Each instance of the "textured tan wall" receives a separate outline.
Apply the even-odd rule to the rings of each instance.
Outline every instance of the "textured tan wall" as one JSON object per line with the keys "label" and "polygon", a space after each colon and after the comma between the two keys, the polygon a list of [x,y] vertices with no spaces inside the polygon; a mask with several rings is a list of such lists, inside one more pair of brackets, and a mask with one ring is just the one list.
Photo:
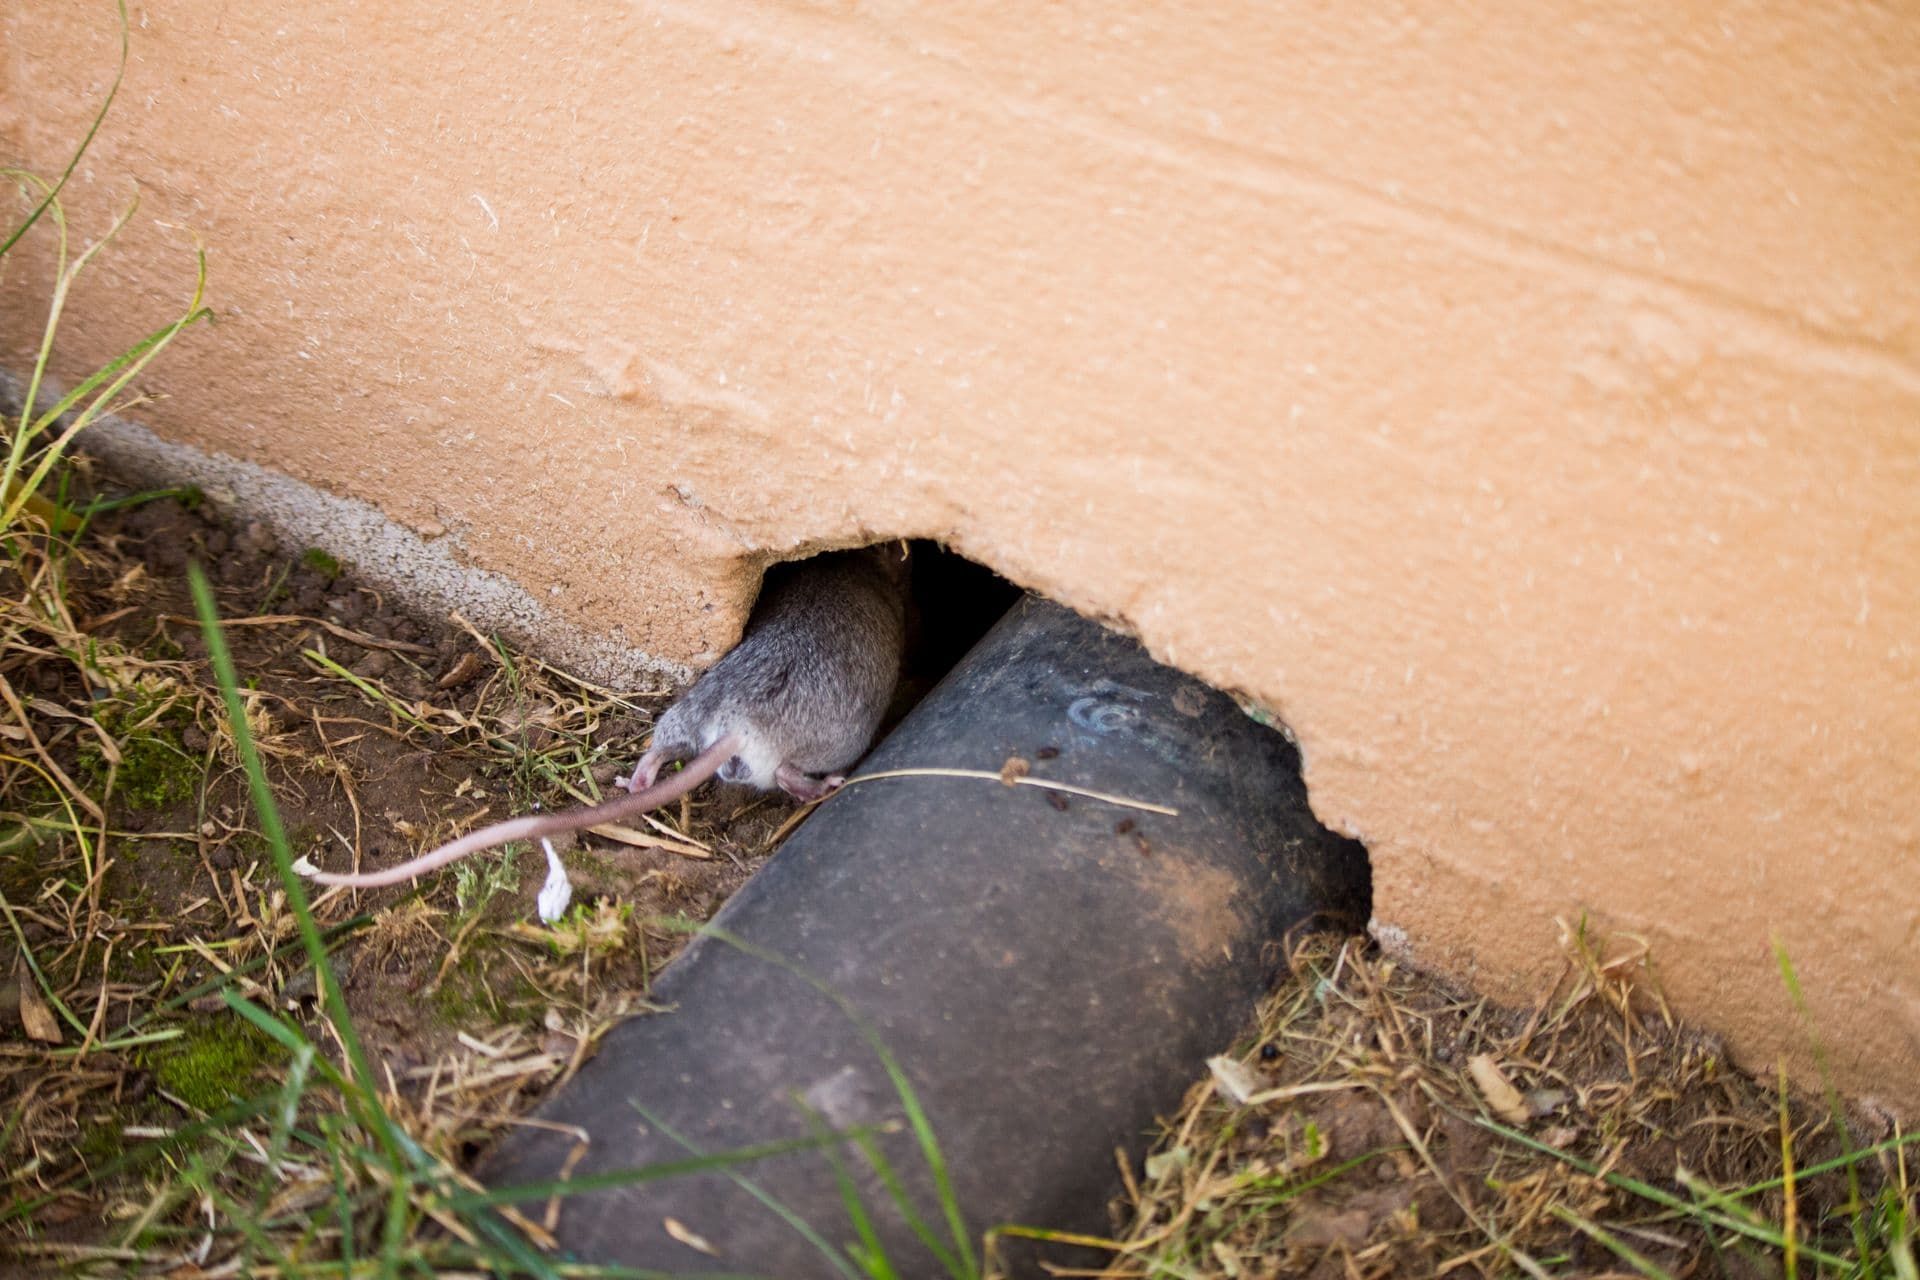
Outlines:
{"label": "textured tan wall", "polygon": [[[1807,1054],[1769,955],[1776,934],[1795,955],[1844,1084],[1909,1108],[1920,1093],[1920,597],[1920,26],[1909,4],[1759,2],[1718,9],[1600,13],[1570,2],[1442,13],[1427,5],[1060,3],[1012,11],[974,3],[525,4],[460,23],[415,5],[170,3],[139,8],[126,93],[74,194],[87,225],[140,184],[144,219],[75,300],[72,358],[99,357],[181,293],[190,230],[210,246],[220,323],[169,353],[146,419],[172,439],[274,467],[387,513],[460,561],[505,576],[551,617],[671,660],[702,661],[732,638],[761,560],[799,548],[898,535],[937,536],[1025,584],[1138,631],[1159,655],[1279,709],[1297,732],[1320,813],[1373,848],[1382,934],[1504,996],[1530,995],[1553,963],[1556,913],[1644,934],[1680,1011],[1731,1033],[1749,1063]],[[5,150],[52,169],[106,79],[111,6],[11,2],[0,25]],[[17,356],[27,276],[8,279],[4,331]]]}

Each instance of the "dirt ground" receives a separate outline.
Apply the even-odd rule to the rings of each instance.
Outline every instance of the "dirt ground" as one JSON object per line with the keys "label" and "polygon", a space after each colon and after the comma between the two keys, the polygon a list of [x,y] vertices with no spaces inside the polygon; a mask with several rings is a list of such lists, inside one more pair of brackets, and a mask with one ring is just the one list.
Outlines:
{"label": "dirt ground", "polygon": [[[39,1241],[87,1238],[127,1187],[61,1191],[125,1150],[119,1130],[165,1125],[271,1078],[266,1055],[222,1049],[242,1028],[207,986],[228,972],[264,1004],[295,1015],[311,1013],[315,994],[239,767],[220,736],[218,702],[183,573],[190,557],[209,566],[283,821],[296,852],[329,869],[394,862],[427,844],[530,807],[575,804],[628,768],[667,689],[617,694],[572,681],[458,626],[413,618],[316,551],[278,547],[262,527],[230,528],[206,506],[164,499],[97,522],[68,591],[81,633],[126,655],[136,693],[103,698],[55,656],[7,673],[47,727],[48,754],[67,775],[105,791],[109,833],[87,868],[65,844],[17,838],[0,855],[0,886],[20,933],[0,932],[0,1092],[10,1196],[38,1188],[52,1197],[30,1217]],[[666,916],[705,920],[772,850],[792,807],[742,790],[711,788],[625,840],[560,841],[583,913],[572,937],[527,926],[546,868],[539,855],[477,860],[426,887],[318,893],[315,917],[344,934],[332,954],[361,1038],[403,1092],[445,1107],[435,1089],[461,1088],[458,1119],[478,1137],[566,1075],[600,1028],[643,1003],[650,976],[682,946],[685,933],[646,923]],[[22,1027],[22,942],[88,1025],[85,1037],[66,1027],[60,1050],[184,1026],[185,1054],[172,1042],[53,1059]],[[109,705],[121,759],[112,769],[85,732],[61,732],[63,708]]]}
{"label": "dirt ground", "polygon": [[[70,568],[71,633],[114,678],[92,688],[56,644],[17,642],[0,659],[5,695],[31,730],[9,745],[9,832],[0,843],[0,1161],[7,1183],[0,1227],[21,1271],[146,1272],[153,1258],[118,1243],[169,1224],[172,1274],[235,1274],[236,1240],[199,1226],[224,1184],[175,1152],[162,1166],[135,1162],[142,1143],[275,1085],[288,1066],[214,991],[223,980],[288,1018],[315,1024],[315,989],[227,731],[182,573],[190,557],[208,565],[292,850],[323,866],[381,865],[505,814],[592,798],[628,767],[670,690],[610,691],[574,680],[451,620],[419,620],[316,550],[278,545],[261,526],[234,526],[189,495],[99,517]],[[1792,1099],[1737,1072],[1716,1045],[1665,1018],[1643,952],[1569,928],[1565,963],[1531,1010],[1500,1010],[1387,962],[1358,938],[1308,938],[1250,1040],[1207,1069],[1116,1211],[1105,1277],[1493,1275],[1903,1275],[1894,1233],[1857,1243],[1862,1216],[1913,1215],[1903,1136],[1889,1120]],[[710,790],[653,823],[567,851],[579,911],[557,931],[529,926],[546,866],[537,856],[472,862],[423,886],[316,896],[350,1011],[410,1133],[457,1164],[573,1071],[611,1021],[644,1007],[650,980],[685,937],[663,918],[705,920],[777,847],[795,811],[779,799]],[[105,801],[92,846],[62,833],[55,770]],[[1848,1250],[1874,1262],[1851,1271],[1820,1260]],[[1823,1173],[1820,1165],[1876,1143],[1881,1149]],[[66,1023],[38,992],[56,992]]]}

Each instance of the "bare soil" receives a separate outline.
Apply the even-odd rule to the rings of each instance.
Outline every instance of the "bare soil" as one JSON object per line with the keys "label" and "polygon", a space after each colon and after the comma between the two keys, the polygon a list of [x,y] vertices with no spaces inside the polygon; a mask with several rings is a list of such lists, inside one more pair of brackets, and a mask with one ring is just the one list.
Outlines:
{"label": "bare soil", "polygon": [[[221,740],[219,700],[184,577],[189,558],[208,566],[292,848],[326,867],[390,865],[434,842],[534,805],[570,806],[629,767],[667,688],[617,694],[569,680],[454,623],[416,618],[318,553],[278,546],[262,527],[232,528],[208,508],[166,499],[97,521],[80,551],[67,592],[80,634],[125,653],[154,688],[152,723],[108,719],[123,755],[108,791],[102,751],[71,718],[101,699],[58,654],[14,664],[5,676],[25,692],[51,758],[71,777],[100,786],[108,828],[90,865],[66,842],[16,840],[0,854],[0,885],[20,934],[0,926],[0,1064],[0,1164],[14,1172],[6,1197],[52,1197],[8,1232],[44,1243],[97,1238],[101,1221],[137,1202],[139,1182],[123,1177],[80,1189],[89,1172],[126,1153],[125,1129],[168,1128],[203,1113],[210,1100],[169,1091],[168,1045],[95,1048],[144,1033],[180,1029],[195,1043],[239,1021],[208,988],[227,971],[241,971],[240,988],[273,1009],[310,1018],[316,995],[239,764]],[[541,854],[487,855],[421,886],[317,894],[314,913],[322,926],[350,926],[332,953],[359,1035],[401,1092],[477,1141],[568,1075],[607,1024],[644,1004],[651,977],[684,944],[685,932],[649,923],[665,917],[704,921],[771,851],[792,806],[738,789],[709,788],[641,834],[654,848],[600,839],[557,842],[571,873],[580,921],[570,941],[528,926],[547,867]],[[22,942],[89,1030],[52,1045],[28,1037],[19,1007],[38,1002],[19,962]],[[206,1090],[241,1095],[272,1079],[272,1057],[245,1053]]]}

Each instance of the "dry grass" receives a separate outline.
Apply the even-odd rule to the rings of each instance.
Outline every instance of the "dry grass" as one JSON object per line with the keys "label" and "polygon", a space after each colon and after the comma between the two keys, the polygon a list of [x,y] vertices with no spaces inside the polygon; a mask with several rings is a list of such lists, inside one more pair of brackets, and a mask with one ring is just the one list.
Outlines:
{"label": "dry grass", "polygon": [[1756,1082],[1731,1068],[1715,1042],[1673,1024],[1650,982],[1644,948],[1633,942],[1605,951],[1578,930],[1568,931],[1566,968],[1530,1013],[1501,1010],[1392,963],[1356,939],[1308,938],[1292,954],[1295,979],[1266,1004],[1256,1037],[1193,1090],[1119,1212],[1123,1223],[1111,1265],[1081,1273],[1103,1277],[1307,1277],[1632,1275],[1755,1277],[1787,1275],[1912,1276],[1915,1189],[1909,1173],[1910,1139],[1881,1118],[1853,1117],[1844,1132],[1835,1113]]}
{"label": "dry grass", "polygon": [[[545,1241],[544,1210],[525,1217],[474,1188],[464,1174],[476,1150],[577,1069],[608,1025],[644,1007],[652,975],[792,828],[790,807],[765,797],[711,796],[570,851],[577,907],[553,928],[527,923],[541,868],[530,858],[479,857],[410,890],[308,892],[288,871],[295,854],[336,866],[392,860],[513,811],[591,799],[635,757],[664,691],[625,697],[531,661],[461,623],[437,628],[400,614],[314,556],[296,557],[167,497],[115,514],[60,554],[69,569],[57,595],[74,621],[54,646],[0,648],[0,678],[42,690],[20,709],[15,735],[48,764],[32,776],[0,776],[23,819],[67,804],[87,814],[0,858],[0,911],[18,919],[17,1027],[0,1022],[0,1102],[15,1119],[0,1139],[8,1174],[0,1224],[9,1252],[26,1267],[104,1276],[183,1268],[206,1274],[562,1273],[522,1241]],[[190,558],[218,561],[224,585],[214,606],[239,657],[237,671],[202,643],[173,570]],[[65,651],[121,673],[124,695],[75,677]]]}
{"label": "dry grass", "polygon": [[[182,619],[180,586],[128,555],[139,534],[116,530],[54,556],[43,538],[20,601],[0,612],[1,796],[11,834],[0,859],[0,912],[8,932],[10,1033],[0,1033],[6,1228],[22,1261],[105,1275],[145,1270],[156,1260],[249,1274],[327,1272],[358,1249],[397,1264],[437,1266],[497,1248],[447,1204],[475,1147],[575,1070],[606,1026],[642,1006],[651,975],[685,940],[664,918],[707,915],[770,849],[779,808],[686,805],[600,855],[574,854],[580,905],[551,931],[522,924],[538,874],[531,859],[476,860],[414,892],[328,892],[309,907],[345,996],[330,1008],[291,894],[269,853],[274,831],[248,810],[245,759],[215,677]],[[628,698],[566,676],[470,631],[450,628],[431,645],[395,636],[428,629],[373,613],[378,636],[325,618],[249,613],[287,567],[266,551],[224,594],[248,677],[233,693],[301,852],[337,865],[420,845],[524,807],[592,797],[629,759],[659,697]],[[170,504],[147,538],[200,539],[213,525]],[[409,1152],[402,1176],[387,1167],[386,1142]],[[344,1049],[364,1040],[365,1074]],[[187,786],[167,786],[169,752]]]}

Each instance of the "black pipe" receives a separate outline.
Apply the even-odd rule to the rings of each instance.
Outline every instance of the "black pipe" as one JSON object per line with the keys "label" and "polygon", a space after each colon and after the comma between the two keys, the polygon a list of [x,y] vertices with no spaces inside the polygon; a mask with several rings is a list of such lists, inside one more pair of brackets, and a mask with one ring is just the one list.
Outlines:
{"label": "black pipe", "polygon": [[[855,783],[827,801],[717,916],[715,927],[812,975],[846,1003],[839,1006],[792,969],[710,937],[697,939],[656,983],[651,998],[672,1011],[623,1022],[539,1118],[588,1132],[588,1145],[554,1128],[517,1128],[502,1145],[484,1175],[495,1186],[633,1167],[866,1125],[890,1129],[875,1140],[928,1231],[957,1257],[934,1180],[881,1058],[847,1010],[855,1011],[899,1063],[939,1142],[969,1245],[998,1223],[1104,1233],[1117,1146],[1137,1160],[1152,1124],[1243,1029],[1279,967],[1278,942],[1287,926],[1317,912],[1365,920],[1369,888],[1364,849],[1321,828],[1308,809],[1295,749],[1207,686],[1151,660],[1136,643],[1042,600],[1020,602],[861,767],[865,774],[920,766],[999,771],[1011,757],[1028,761],[1030,775],[1179,810],[1175,817],[1002,781],[918,776]],[[845,1191],[823,1152],[802,1150],[738,1168],[753,1190],[717,1171],[565,1198],[556,1235],[570,1255],[671,1273],[747,1273],[788,1280],[845,1275],[793,1221],[838,1249],[857,1238]],[[948,1275],[856,1146],[837,1152],[901,1277]]]}

